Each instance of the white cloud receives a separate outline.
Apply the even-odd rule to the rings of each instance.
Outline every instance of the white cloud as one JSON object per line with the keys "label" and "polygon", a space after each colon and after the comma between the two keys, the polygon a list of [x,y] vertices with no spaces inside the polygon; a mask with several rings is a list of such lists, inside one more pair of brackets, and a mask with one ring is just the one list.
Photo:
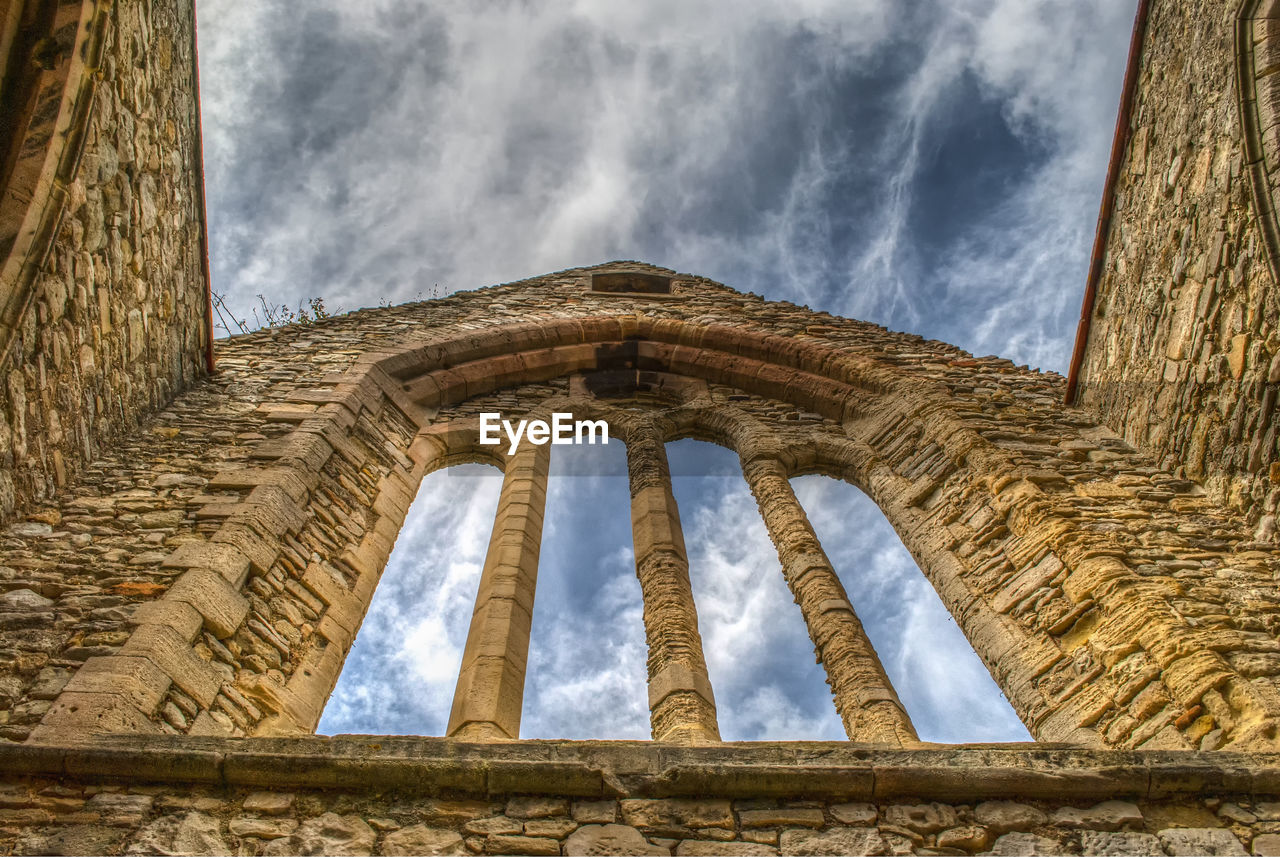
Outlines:
{"label": "white cloud", "polygon": [[[631,552],[627,479],[622,476],[564,475],[562,470],[582,449],[561,446],[553,451],[552,475],[549,484],[521,734],[527,738],[649,738],[642,601]],[[591,457],[606,467],[619,464],[624,450],[616,442]]]}
{"label": "white cloud", "polygon": [[442,734],[445,729],[501,482],[495,469],[473,465],[437,472],[427,477],[415,500],[336,687],[326,707],[318,730],[322,733],[351,732],[392,732],[414,734]]}
{"label": "white cloud", "polygon": [[[1060,370],[1069,351],[1113,123],[1133,0],[921,0],[750,0],[733,6],[690,0],[640,4],[587,0],[558,4],[316,0],[306,4],[204,0],[200,7],[204,124],[215,287],[245,316],[258,292],[290,305],[313,294],[346,309],[490,283],[613,258],[641,258],[722,279],[733,286],[954,341],[965,348]],[[420,498],[430,517],[407,525],[396,557],[409,550],[419,569],[388,572],[382,587],[410,597],[372,610],[351,663],[371,684],[344,683],[324,722],[358,723],[388,711],[399,728],[443,728],[456,667],[491,519],[477,511],[496,496],[496,480],[480,490],[446,478]],[[542,734],[601,726],[644,733],[643,638],[633,571],[619,553],[628,542],[624,506],[609,525],[591,525],[582,505],[569,518],[550,515],[539,602],[526,726]],[[747,497],[704,493],[684,506],[708,650],[728,730],[763,735],[782,722],[827,729],[810,702],[826,692],[780,686],[775,651],[804,654],[808,644]],[[879,595],[877,610],[901,628],[938,626],[881,523],[873,540],[842,529],[843,495],[813,515],[833,528],[829,550],[876,570],[857,590]],[[903,698],[970,701],[976,680],[955,664],[938,674],[916,641],[885,639],[885,664],[900,670]],[[794,622],[783,646],[755,623]],[[557,503],[597,490],[578,478]],[[411,676],[414,695],[379,676]],[[440,641],[430,662],[420,656],[426,638]],[[589,699],[573,720],[573,693]],[[569,608],[596,611],[581,624]]]}
{"label": "white cloud", "polygon": [[947,742],[1028,740],[1027,733],[918,566],[879,509],[854,486],[817,475],[793,479],[793,486],[842,582],[887,672],[923,740]]}
{"label": "white cloud", "polygon": [[[1031,287],[984,280],[983,273],[1008,274],[1022,247],[1062,238],[1077,257],[1096,200],[1117,84],[1127,3],[990,0],[902,8],[881,0],[747,3],[729,15],[713,3],[436,4],[316,2],[305,7],[210,0],[201,7],[204,97],[217,286],[244,312],[258,291],[288,302],[315,293],[347,308],[415,297],[436,283],[465,288],[617,256],[637,257],[733,279],[734,284],[904,326],[934,323],[921,280],[937,277],[949,292],[963,292],[976,319]],[[1048,230],[1027,229],[1014,247],[983,231],[985,215],[975,216],[973,232],[956,246],[954,271],[913,270],[911,221],[924,146],[934,145],[964,74],[974,75],[1017,133],[1045,141],[1052,151],[1016,188],[997,188],[1017,214]],[[1048,356],[1070,334],[1069,314],[1056,305],[1050,312],[1017,314],[1034,344],[1013,349]],[[1058,192],[1082,190],[1063,211],[1046,211],[1043,193],[1022,194],[1047,182]],[[1074,284],[1082,274],[1041,264],[1037,286]],[[836,190],[853,174],[864,183],[854,199]],[[848,229],[830,219],[853,211],[861,217]],[[963,344],[1001,346],[989,331]],[[904,69],[889,68],[896,54],[914,60]],[[887,103],[864,116],[861,104]]]}

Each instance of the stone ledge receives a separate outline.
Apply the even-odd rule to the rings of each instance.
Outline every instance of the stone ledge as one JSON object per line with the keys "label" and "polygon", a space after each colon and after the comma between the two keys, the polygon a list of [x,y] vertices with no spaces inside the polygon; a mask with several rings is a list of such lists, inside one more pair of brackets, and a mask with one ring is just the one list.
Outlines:
{"label": "stone ledge", "polygon": [[468,744],[440,738],[385,736],[226,739],[171,736],[106,736],[76,744],[0,744],[0,769],[14,775],[112,779],[127,782],[184,782],[272,788],[369,788],[470,795],[547,794],[580,797],[674,797],[707,795],[877,800],[904,796],[923,800],[1163,798],[1212,792],[1224,794],[1280,794],[1280,754],[1261,754],[1088,750],[1055,745],[928,745],[922,749],[894,750],[832,742],[764,742],[688,748],[647,742],[529,741],[500,744]]}

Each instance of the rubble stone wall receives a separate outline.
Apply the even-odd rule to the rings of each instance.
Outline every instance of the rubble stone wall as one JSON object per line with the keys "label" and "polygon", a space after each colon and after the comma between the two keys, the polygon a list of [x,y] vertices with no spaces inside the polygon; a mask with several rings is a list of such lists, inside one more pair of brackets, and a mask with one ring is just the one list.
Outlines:
{"label": "rubble stone wall", "polygon": [[46,7],[57,7],[52,35],[34,42],[42,61],[54,68],[31,97],[31,122],[6,124],[3,146],[23,156],[7,177],[0,214],[0,349],[0,509],[0,520],[34,508],[71,484],[79,470],[136,428],[141,419],[203,374],[207,327],[197,106],[194,78],[193,7],[190,0],[62,3],[32,1],[24,7],[36,17]]}
{"label": "rubble stone wall", "polygon": [[[98,27],[79,82],[93,95],[40,210],[50,242],[23,244],[25,279],[0,304],[20,307],[0,386],[0,513],[15,519],[0,536],[0,849],[17,853],[648,853],[661,854],[1280,853],[1280,553],[1273,539],[1277,315],[1240,106],[1230,87],[1242,54],[1256,60],[1265,26],[1237,52],[1234,10],[1205,0],[1155,2],[1079,409],[1061,407],[1062,378],[637,263],[618,263],[233,338],[220,347],[220,373],[200,376],[206,326],[189,3],[83,3],[79,23]],[[506,462],[475,443],[478,413],[496,410],[513,419],[554,409],[609,421],[656,441],[695,437],[735,449],[773,515],[774,538],[805,540],[785,479],[817,472],[857,484],[881,507],[1035,738],[1051,745],[941,749],[916,742],[888,686],[859,686],[850,676],[886,682],[865,650],[860,673],[830,674],[846,726],[881,718],[903,751],[868,742],[722,745],[297,737],[314,731],[423,475],[465,461]],[[796,592],[820,655],[839,627],[856,644],[844,607],[813,590]],[[671,278],[670,292],[593,291],[595,273]],[[668,506],[652,503],[652,543],[673,556],[683,538]],[[658,663],[650,674],[711,703],[692,666]],[[794,588],[813,587],[821,567],[811,544],[793,553]],[[692,603],[665,619],[688,630]]]}
{"label": "rubble stone wall", "polygon": [[[909,336],[736,292],[701,278],[679,276],[675,300],[590,294],[591,271],[648,267],[608,265],[232,339],[222,351],[222,373],[187,392],[99,463],[46,514],[8,529],[3,603],[4,736],[57,742],[100,731],[259,736],[313,731],[423,473],[481,455],[471,443],[480,410],[500,410],[510,418],[554,406],[585,413],[619,404],[658,416],[668,439],[691,436],[723,443],[748,459],[774,455],[790,475],[822,472],[860,485],[883,509],[1034,736],[1088,746],[1178,749],[1267,749],[1277,742],[1280,600],[1274,586],[1278,556],[1273,544],[1256,541],[1245,518],[1154,463],[1080,411],[1060,408],[1061,379]],[[629,392],[621,398],[594,396],[630,372]]]}
{"label": "rubble stone wall", "polygon": [[1272,855],[1280,844],[1277,756],[1101,752],[1020,746],[891,752],[831,743],[728,745],[716,748],[677,748],[637,742],[461,745],[445,740],[345,736],[333,739],[237,742],[190,739],[103,742],[66,749],[0,746],[0,849],[13,854],[503,854],[530,855],[634,854],[662,855],[893,854]]}
{"label": "rubble stone wall", "polygon": [[1268,165],[1280,164],[1280,128],[1272,114],[1277,103],[1277,21],[1266,18],[1268,2],[1169,1],[1151,3],[1128,139],[1114,192],[1114,206],[1077,400],[1097,413],[1131,443],[1151,453],[1162,467],[1204,485],[1210,496],[1246,513],[1261,537],[1271,538],[1280,485],[1275,406],[1280,379],[1280,297],[1273,272],[1280,269],[1267,237],[1276,230],[1273,186],[1280,178]]}

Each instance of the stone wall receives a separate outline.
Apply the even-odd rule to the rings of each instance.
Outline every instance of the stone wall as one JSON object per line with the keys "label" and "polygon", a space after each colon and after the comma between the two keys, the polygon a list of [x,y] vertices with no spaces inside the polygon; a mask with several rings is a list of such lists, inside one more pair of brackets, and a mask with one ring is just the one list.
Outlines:
{"label": "stone wall", "polygon": [[[1128,140],[1114,192],[1114,207],[1077,401],[1096,412],[1130,442],[1150,452],[1161,466],[1204,485],[1210,496],[1246,513],[1262,539],[1272,539],[1280,473],[1274,412],[1280,376],[1280,306],[1251,182],[1257,178],[1248,152],[1237,77],[1237,19],[1241,3],[1212,0],[1156,0],[1151,4]],[[1247,25],[1242,43],[1248,48],[1264,34],[1267,27]],[[1277,70],[1267,53],[1256,69],[1272,74]],[[1245,96],[1253,81],[1245,74]]]}
{"label": "stone wall", "polygon": [[[57,197],[59,227],[32,278],[0,386],[0,514],[23,513],[0,537],[0,850],[17,853],[642,853],[665,854],[1280,853],[1280,552],[1272,540],[1276,308],[1250,200],[1232,77],[1233,10],[1202,0],[1155,2],[1081,394],[1091,410],[1062,409],[1062,378],[636,263],[617,263],[236,338],[220,346],[220,374],[200,377],[206,331],[189,4],[156,0],[82,6],[101,28],[77,167]],[[445,739],[272,737],[313,732],[422,477],[432,469],[493,456],[475,445],[476,414],[491,409],[513,419],[552,408],[609,420],[645,456],[631,455],[635,518],[642,577],[663,577],[647,604],[652,710],[684,693],[707,741],[715,736],[713,693],[694,656],[677,663],[652,639],[676,633],[687,655],[697,634],[692,598],[681,591],[679,519],[662,489],[661,442],[693,436],[739,453],[853,742],[684,747],[662,742],[469,742]],[[1049,746],[940,748],[918,743],[790,494],[787,478],[819,472],[859,485],[884,511],[1034,736]],[[534,529],[537,466],[503,478],[511,539],[497,538],[495,567],[521,569],[526,589],[496,601],[495,615],[519,602],[537,570],[522,542]],[[468,696],[481,737],[518,733],[518,680]],[[593,274],[671,278],[669,295],[592,290]],[[517,641],[498,633],[502,647],[504,683],[524,658]],[[682,712],[655,715],[655,734],[680,736]]]}
{"label": "stone wall", "polygon": [[[690,436],[722,443],[751,463],[772,459],[785,475],[819,472],[856,483],[880,505],[1034,736],[1092,746],[1176,749],[1269,748],[1277,743],[1280,601],[1273,583],[1280,562],[1273,544],[1256,541],[1246,520],[1096,425],[1086,412],[1061,409],[1062,380],[908,335],[742,294],[698,277],[678,276],[675,299],[591,294],[587,268],[444,298],[231,339],[222,350],[220,374],[197,385],[88,469],[44,520],[14,525],[6,533],[0,616],[0,734],[12,740],[64,741],[101,731],[261,736],[313,731],[423,473],[477,456],[468,439],[480,410],[500,410],[511,419],[552,405],[587,415],[620,406],[632,418],[657,418],[667,440]],[[607,386],[630,373],[623,398],[588,395]],[[810,624],[817,644],[828,625]]]}
{"label": "stone wall", "polygon": [[694,749],[631,742],[470,745],[439,740],[348,736],[339,738],[226,743],[197,739],[105,742],[68,749],[0,747],[0,849],[12,854],[504,854],[527,855],[638,854],[658,855],[891,854],[1272,855],[1280,852],[1280,771],[1277,756],[1098,753],[1028,746],[895,752],[852,748],[846,744],[750,744]]}
{"label": "stone wall", "polygon": [[[2,327],[9,347],[0,360],[0,520],[21,510],[56,525],[45,503],[72,484],[78,471],[136,428],[142,418],[202,375],[207,338],[206,283],[203,267],[202,196],[194,74],[192,4],[187,0],[157,0],[147,3],[58,3],[60,11],[83,9],[78,26],[97,29],[88,64],[74,68],[66,89],[44,97],[52,119],[26,129],[27,137],[4,143],[40,151],[55,127],[65,146],[59,164],[36,189],[29,216],[50,224],[49,242],[5,245],[5,270],[26,271],[4,282],[4,302],[22,311]],[[71,56],[78,16],[71,15],[70,31],[55,34],[68,63],[84,58]],[[88,94],[83,115],[75,113],[72,96],[84,86]]]}

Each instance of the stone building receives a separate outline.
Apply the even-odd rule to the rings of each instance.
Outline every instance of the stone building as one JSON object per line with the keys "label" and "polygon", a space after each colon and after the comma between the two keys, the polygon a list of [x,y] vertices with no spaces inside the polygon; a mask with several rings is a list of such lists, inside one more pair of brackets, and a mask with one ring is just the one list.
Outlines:
{"label": "stone building", "polygon": [[[213,373],[191,3],[12,0],[1,17],[4,194],[0,199],[0,508],[5,516],[0,593],[0,848],[16,853],[1015,854],[1280,854],[1280,553],[1274,535],[1280,473],[1274,412],[1280,379],[1277,188],[1280,184],[1280,3],[1143,0],[1076,357],[1069,380],[640,263],[619,262],[219,341]],[[548,447],[527,445],[511,458],[477,442],[480,412],[519,418],[562,412],[606,421],[627,446],[636,565],[643,593],[653,742],[520,741],[519,725],[548,466]],[[827,676],[849,742],[721,743],[663,443],[691,436],[735,450]],[[423,475],[474,460],[498,465],[505,477],[446,737],[312,735]],[[787,480],[816,472],[855,483],[881,507],[1033,735],[1035,744],[948,746],[921,744]]]}

